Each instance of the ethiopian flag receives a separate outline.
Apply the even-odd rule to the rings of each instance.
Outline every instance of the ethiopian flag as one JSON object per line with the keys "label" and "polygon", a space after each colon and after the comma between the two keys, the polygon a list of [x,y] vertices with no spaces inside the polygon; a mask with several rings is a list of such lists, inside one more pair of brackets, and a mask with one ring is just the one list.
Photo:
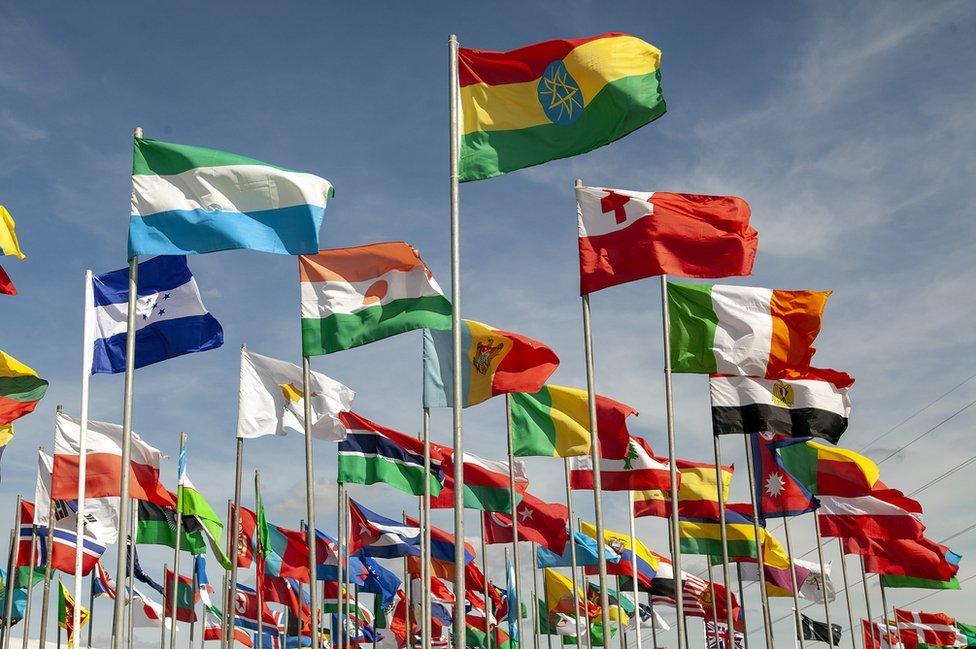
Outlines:
{"label": "ethiopian flag", "polygon": [[0,425],[7,424],[33,411],[40,399],[45,395],[48,385],[47,381],[40,378],[34,370],[11,356],[0,350]]}
{"label": "ethiopian flag", "polygon": [[484,179],[556,159],[581,154],[615,141],[664,114],[666,107],[660,84],[660,49],[628,34],[610,33],[577,39],[548,41],[505,52],[459,49],[458,68],[461,110],[459,172],[460,182]]}

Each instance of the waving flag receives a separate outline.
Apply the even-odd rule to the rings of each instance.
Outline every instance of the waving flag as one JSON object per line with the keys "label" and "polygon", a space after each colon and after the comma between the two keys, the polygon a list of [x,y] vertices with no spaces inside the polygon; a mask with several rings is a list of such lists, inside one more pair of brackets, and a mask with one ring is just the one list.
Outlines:
{"label": "waving flag", "polygon": [[79,632],[89,621],[90,615],[90,611],[82,606],[80,608],[80,624],[78,629],[73,628],[74,610],[75,606],[79,606],[74,600],[69,590],[63,583],[59,581],[58,620],[58,627],[66,630],[68,649],[72,649],[74,646],[76,632]]}
{"label": "waving flag", "polygon": [[0,268],[0,294],[7,295],[17,295],[18,292],[11,279],[1,265]]}
{"label": "waving flag", "polygon": [[865,538],[889,540],[921,538],[926,528],[921,521],[922,508],[918,502],[905,496],[897,489],[877,488],[867,495],[850,497],[823,495],[819,496],[821,507],[817,513],[817,520],[822,536]]}
{"label": "waving flag", "polygon": [[[496,511],[508,513],[512,512],[512,495],[510,491],[509,465],[507,461],[488,460],[466,452],[463,454],[464,507],[484,511]],[[443,487],[439,496],[431,501],[431,508],[453,508],[453,486],[454,458],[453,453],[444,457],[441,464]],[[524,464],[521,460],[515,460],[514,466],[516,506],[523,499],[523,495],[528,486],[528,480]]]}
{"label": "waving flag", "polygon": [[777,446],[783,443],[783,438],[767,431],[749,436],[753,454],[754,473],[757,477],[756,486],[756,501],[760,520],[764,521],[766,518],[794,516],[815,510],[820,506],[819,502],[803,484],[787,471],[776,451]]}
{"label": "waving flag", "polygon": [[925,538],[885,540],[866,537],[844,538],[845,553],[862,555],[866,571],[882,575],[902,576],[937,581],[946,581],[955,577],[959,569],[958,562],[950,561],[947,547]]}
{"label": "waving flag", "polygon": [[[519,541],[531,541],[557,554],[561,554],[565,548],[568,536],[568,508],[560,503],[547,503],[526,492],[517,506],[518,527]],[[511,515],[495,512],[484,512],[483,519],[486,544],[512,543],[514,531],[513,521]]]}
{"label": "waving flag", "polygon": [[[45,395],[48,385],[47,381],[40,378],[34,370],[6,353],[0,350],[0,426],[7,424],[33,411],[40,400]],[[7,432],[12,433],[9,428]]]}
{"label": "waving flag", "polygon": [[[573,541],[575,545],[576,561],[576,566],[594,566],[598,565],[597,543],[595,539],[579,531],[573,531]],[[561,555],[554,553],[543,546],[537,547],[537,563],[539,568],[556,567],[572,567],[571,547],[567,544]],[[603,548],[604,556],[608,564],[619,562],[621,558],[617,551],[605,544],[601,544]]]}
{"label": "waving flag", "polygon": [[[702,519],[680,518],[679,526],[680,549],[682,553],[716,556],[722,556],[721,535],[721,526],[717,519]],[[758,557],[758,548],[753,524],[751,520],[727,507],[726,512],[726,532],[729,555],[736,557]]]}
{"label": "waving flag", "polygon": [[350,521],[349,552],[354,554],[362,550],[366,555],[381,558],[394,558],[408,556],[420,556],[421,528],[396,521],[377,514],[350,499],[349,504]]}
{"label": "waving flag", "polygon": [[952,617],[945,613],[918,612],[899,609],[895,609],[899,639],[908,647],[916,646],[921,643],[942,647],[947,646],[967,646],[968,642],[965,636],[959,632]]}
{"label": "waving flag", "polygon": [[[204,307],[196,281],[183,256],[160,256],[138,263],[138,295],[136,305],[136,328],[135,367],[139,368],[182,355],[218,348],[224,343],[222,326]],[[93,277],[93,302],[86,305],[87,317],[93,324],[93,330],[86,334],[91,338],[86,344],[93,345],[91,374],[125,372],[129,268],[124,268]]]}
{"label": "waving flag", "polygon": [[15,222],[12,216],[5,206],[0,205],[0,254],[14,256],[20,260],[26,259],[26,255],[21,250],[18,238],[15,231]]}
{"label": "waving flag", "polygon": [[[660,460],[654,457],[651,448],[643,438],[631,436],[626,455],[620,459],[609,457],[601,451],[601,477],[603,491],[662,490],[670,492],[670,474],[667,460]],[[572,489],[594,489],[594,481],[591,456],[570,457],[570,483]]]}
{"label": "waving flag", "polygon": [[267,527],[268,549],[259,557],[259,561],[263,566],[263,574],[275,577],[284,577],[296,579],[304,583],[309,583],[308,546],[304,532],[285,528],[269,523]]}
{"label": "waving flag", "polygon": [[[446,531],[435,526],[431,526],[431,558],[436,561],[445,561],[453,563],[455,556],[455,546],[456,540],[454,536]],[[474,547],[469,543],[465,542],[465,563],[471,565],[475,558],[476,554]],[[408,515],[405,519],[406,524],[417,528],[421,527],[419,520]]]}
{"label": "waving flag", "polygon": [[818,496],[825,495],[854,497],[870,495],[879,480],[880,474],[877,464],[868,458],[848,449],[830,446],[810,440],[790,440],[776,445],[776,450],[781,460],[781,466],[793,476],[811,493]]}
{"label": "waving flag", "polygon": [[[872,558],[871,563],[872,572],[879,572],[882,584],[888,588],[918,588],[938,590],[960,590],[961,586],[957,577],[953,576],[948,579],[927,579],[915,576],[912,569],[904,559],[894,562],[889,561],[886,566],[877,558]],[[934,551],[933,545],[938,546],[938,551],[943,555],[948,566],[947,570],[955,570],[957,575],[959,565],[962,557],[943,545],[933,543],[927,539],[909,540],[894,543],[893,551],[888,551],[897,558],[908,557],[912,551],[921,552]]]}
{"label": "waving flag", "polygon": [[[537,393],[559,365],[559,359],[553,351],[542,343],[522,335],[502,330],[471,320],[461,320],[462,374],[461,378],[463,407],[469,407],[501,394],[517,392]],[[423,406],[428,407],[451,407],[453,403],[452,331],[425,330],[423,346]]]}
{"label": "waving flag", "polygon": [[[639,539],[635,539],[637,545],[632,545],[630,535],[604,529],[604,543],[615,551],[620,556],[619,561],[607,564],[607,573],[629,577],[633,575],[635,561],[637,568],[638,582],[645,586],[650,586],[660,562],[657,556],[650,551]],[[581,524],[581,531],[592,538],[596,539],[597,530],[595,526],[583,520]]]}
{"label": "waving flag", "polygon": [[[676,463],[679,477],[678,503],[680,517],[719,519],[718,492],[715,465],[678,459]],[[671,516],[671,500],[669,491],[657,489],[635,491],[634,497],[634,517],[649,516],[666,518]],[[734,470],[733,466],[723,466],[721,471],[724,499],[728,502],[730,485]]]}

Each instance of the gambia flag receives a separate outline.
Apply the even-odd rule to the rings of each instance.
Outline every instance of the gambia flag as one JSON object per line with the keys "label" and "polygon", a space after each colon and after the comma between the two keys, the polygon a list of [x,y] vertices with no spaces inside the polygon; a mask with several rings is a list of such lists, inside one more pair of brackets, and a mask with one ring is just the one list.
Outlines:
{"label": "gambia flag", "polygon": [[[481,403],[496,395],[517,392],[537,393],[542,387],[560,363],[554,351],[542,343],[522,335],[502,330],[471,320],[461,320],[462,377],[461,384],[463,408]],[[423,353],[423,407],[453,407],[453,369],[452,358],[453,340],[451,330],[436,331],[424,330]]]}
{"label": "gambia flag", "polygon": [[301,284],[301,319],[303,354],[307,356],[326,354],[344,350],[415,329],[450,329],[452,307],[416,249],[404,242],[385,242],[356,247],[320,251],[316,254],[299,256],[299,276]]}
{"label": "gambia flag", "polygon": [[814,350],[813,343],[820,331],[823,311],[830,295],[829,291],[789,291],[750,287],[703,284],[685,284],[668,282],[668,310],[670,321],[671,364],[673,372],[742,375],[771,379],[800,377],[809,369]]}
{"label": "gambia flag", "polygon": [[[545,385],[540,391],[533,394],[512,393],[510,406],[514,456],[528,456],[569,457],[589,454],[590,450],[590,430],[587,391],[582,389],[551,385]],[[638,413],[634,408],[609,398],[597,395],[597,428],[601,446],[601,453],[611,457],[623,456],[626,452],[630,437],[626,424],[627,416]]]}
{"label": "gambia flag", "polygon": [[431,471],[428,475],[424,470],[424,446],[422,440],[382,426],[352,412],[342,412],[338,417],[347,431],[347,437],[338,443],[338,483],[370,484],[384,483],[410,494],[422,496],[424,492],[424,482],[428,483],[431,496],[438,496],[441,486],[436,477],[440,461],[432,444],[431,451]]}
{"label": "gambia flag", "polygon": [[47,381],[39,377],[36,371],[0,349],[0,425],[7,424],[33,411],[40,399],[45,395],[48,385]]}
{"label": "gambia flag", "polygon": [[548,41],[505,52],[459,49],[458,70],[461,108],[459,174],[460,182],[483,179],[553,160],[581,154],[615,141],[664,114],[666,107],[660,84],[660,50],[642,40],[626,34],[611,33],[577,39]]}

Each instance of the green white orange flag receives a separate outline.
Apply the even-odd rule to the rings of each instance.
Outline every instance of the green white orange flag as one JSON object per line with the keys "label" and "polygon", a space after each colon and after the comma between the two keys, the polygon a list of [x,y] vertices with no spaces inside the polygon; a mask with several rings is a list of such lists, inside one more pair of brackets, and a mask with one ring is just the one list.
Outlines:
{"label": "green white orange flag", "polygon": [[301,319],[303,354],[307,356],[327,354],[352,348],[415,329],[451,329],[451,305],[416,249],[404,242],[385,242],[356,247],[327,250],[299,257],[299,273],[301,285]]}

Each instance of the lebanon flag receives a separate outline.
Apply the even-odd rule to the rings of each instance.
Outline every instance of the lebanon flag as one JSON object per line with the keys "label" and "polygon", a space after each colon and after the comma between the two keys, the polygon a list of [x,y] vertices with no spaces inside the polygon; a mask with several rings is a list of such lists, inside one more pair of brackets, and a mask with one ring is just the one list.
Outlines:
{"label": "lebanon flag", "polygon": [[[121,487],[122,427],[118,425],[89,420],[87,432],[86,475],[85,498],[119,496]],[[80,446],[80,422],[60,412],[56,416],[55,450],[52,489],[52,498],[70,500],[78,498]],[[159,466],[162,454],[159,450],[149,445],[133,432],[131,436],[131,468],[130,497],[150,502],[174,508],[177,504],[173,496],[159,480]]]}
{"label": "lebanon flag", "polygon": [[[670,491],[670,481],[669,466],[666,460],[660,460],[654,457],[651,448],[643,438],[631,436],[627,456],[622,459],[611,459],[601,456],[601,486],[604,491],[656,490]],[[594,481],[591,456],[570,457],[570,481],[572,489],[594,489]],[[680,486],[680,473],[678,477]]]}
{"label": "lebanon flag", "polygon": [[922,643],[931,646],[966,646],[966,639],[959,631],[955,624],[955,619],[944,613],[915,612],[906,610],[895,609],[898,631],[901,640],[906,647],[915,647]]}
{"label": "lebanon flag", "polygon": [[[568,526],[569,516],[567,507],[559,503],[548,503],[528,493],[524,493],[517,507],[519,541],[528,541],[537,543],[557,555],[561,555],[564,551],[568,536]],[[494,512],[486,512],[483,516],[485,528],[485,539],[487,544],[513,543],[513,522],[510,515]]]}
{"label": "lebanon flag", "polygon": [[758,244],[758,234],[749,224],[751,211],[747,202],[739,197],[632,191],[578,186],[577,191],[581,295],[612,286],[648,277],[666,274],[684,277],[711,278],[750,275]]}

